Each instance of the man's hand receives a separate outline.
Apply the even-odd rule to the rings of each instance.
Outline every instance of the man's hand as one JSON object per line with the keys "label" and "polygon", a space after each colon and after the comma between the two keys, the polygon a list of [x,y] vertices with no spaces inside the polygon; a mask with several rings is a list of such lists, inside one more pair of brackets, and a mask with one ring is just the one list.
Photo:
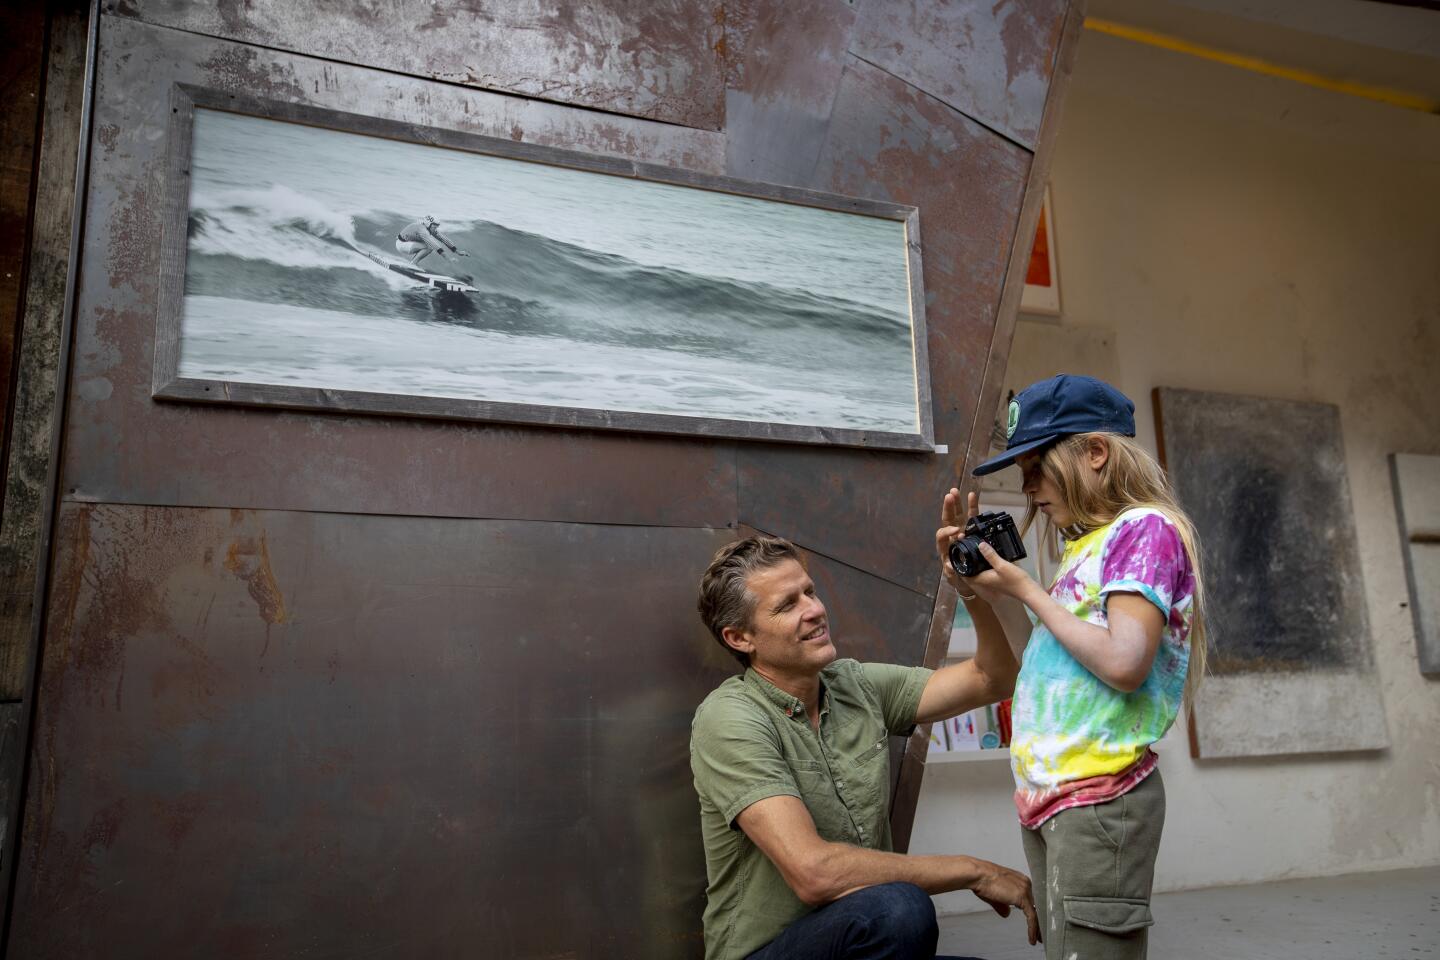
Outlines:
{"label": "man's hand", "polygon": [[942,499],[941,527],[936,531],[936,551],[939,558],[944,579],[957,589],[961,590],[962,580],[955,572],[948,558],[948,546],[963,532],[959,520],[959,492],[957,488],[952,488]]}
{"label": "man's hand", "polygon": [[974,491],[968,495],[967,510],[963,521],[960,516],[960,496],[958,488],[952,488],[945,496],[942,502],[941,526],[936,532],[936,547],[944,578],[963,596],[976,596],[990,604],[996,599],[996,591],[987,583],[980,582],[980,578],[964,578],[957,574],[949,560],[948,552],[950,544],[963,536],[965,523],[979,513],[978,496]]}
{"label": "man's hand", "polygon": [[976,865],[986,872],[972,888],[975,895],[988,904],[1002,917],[1008,917],[1012,907],[1019,907],[1024,913],[1027,921],[1029,942],[1032,946],[1043,939],[1033,898],[1030,879],[1023,874],[1005,867],[986,861],[977,860]]}

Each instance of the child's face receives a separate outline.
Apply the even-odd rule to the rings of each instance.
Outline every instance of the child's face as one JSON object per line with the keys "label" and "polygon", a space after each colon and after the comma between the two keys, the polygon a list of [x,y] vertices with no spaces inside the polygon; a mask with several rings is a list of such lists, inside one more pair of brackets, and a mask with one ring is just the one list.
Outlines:
{"label": "child's face", "polygon": [[1042,472],[1042,454],[1032,453],[1019,456],[1016,461],[1023,474],[1022,490],[1038,510],[1046,515],[1054,526],[1061,528],[1068,527],[1074,520],[1065,506],[1060,489]]}

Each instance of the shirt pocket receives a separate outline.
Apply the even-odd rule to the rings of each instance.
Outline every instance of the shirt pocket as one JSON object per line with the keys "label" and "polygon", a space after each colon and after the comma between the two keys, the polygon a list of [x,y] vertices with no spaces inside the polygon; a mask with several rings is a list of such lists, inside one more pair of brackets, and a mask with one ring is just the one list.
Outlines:
{"label": "shirt pocket", "polygon": [[880,736],[871,739],[850,761],[844,778],[845,784],[844,789],[855,821],[869,832],[876,830],[879,823],[883,818],[889,795],[889,761],[888,738]]}
{"label": "shirt pocket", "polygon": [[837,786],[824,762],[794,759],[790,761],[791,770],[802,799],[815,825],[817,833],[824,839],[832,841],[845,840],[848,836],[848,824],[835,795]]}

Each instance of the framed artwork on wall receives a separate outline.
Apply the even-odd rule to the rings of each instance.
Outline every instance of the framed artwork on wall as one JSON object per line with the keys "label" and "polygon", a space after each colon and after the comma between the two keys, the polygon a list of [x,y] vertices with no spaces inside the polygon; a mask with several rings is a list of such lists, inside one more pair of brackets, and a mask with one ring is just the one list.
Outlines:
{"label": "framed artwork on wall", "polygon": [[158,399],[927,451],[933,447],[917,211],[911,206],[828,195],[179,85],[172,92],[170,168],[153,391]]}
{"label": "framed artwork on wall", "polygon": [[1061,312],[1060,288],[1053,213],[1050,188],[1047,183],[1044,193],[1041,215],[1037,224],[1020,305],[1020,312],[1058,317]]}
{"label": "framed artwork on wall", "polygon": [[1413,618],[1420,673],[1430,676],[1440,676],[1440,456],[1395,453],[1389,456],[1396,511],[1405,563],[1410,610]]}
{"label": "framed artwork on wall", "polygon": [[1383,749],[1389,741],[1371,647],[1365,591],[1356,540],[1338,408],[1333,405],[1158,387],[1153,394],[1159,452],[1180,502],[1196,526],[1204,554],[1209,667],[1189,724],[1193,756],[1211,758]]}

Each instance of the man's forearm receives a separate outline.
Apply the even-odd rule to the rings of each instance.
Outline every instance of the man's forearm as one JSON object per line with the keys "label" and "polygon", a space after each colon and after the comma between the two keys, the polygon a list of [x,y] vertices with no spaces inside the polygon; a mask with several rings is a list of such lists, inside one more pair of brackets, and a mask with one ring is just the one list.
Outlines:
{"label": "man's forearm", "polygon": [[820,906],[860,889],[889,882],[910,882],[932,894],[972,888],[982,879],[989,864],[964,855],[941,855],[913,856],[873,850],[841,843],[828,843],[808,871],[810,879],[798,881],[797,895],[810,906]]}
{"label": "man's forearm", "polygon": [[990,604],[979,599],[966,601],[962,598],[975,626],[976,642],[975,665],[988,679],[994,695],[992,702],[1009,696],[1013,689],[1019,667],[1007,626]]}
{"label": "man's forearm", "polygon": [[1001,595],[991,605],[995,616],[1002,626],[1005,636],[1017,664],[1021,661],[1034,627],[1023,603],[1013,597]]}

